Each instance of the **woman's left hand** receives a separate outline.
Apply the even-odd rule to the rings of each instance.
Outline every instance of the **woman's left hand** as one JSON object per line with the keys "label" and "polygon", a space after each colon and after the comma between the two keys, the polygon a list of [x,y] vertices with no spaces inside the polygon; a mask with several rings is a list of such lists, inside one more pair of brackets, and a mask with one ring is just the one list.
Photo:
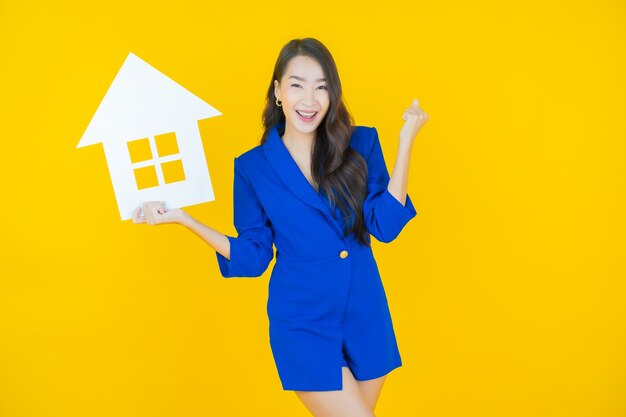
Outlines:
{"label": "woman's left hand", "polygon": [[406,109],[402,117],[406,121],[400,132],[400,141],[411,145],[413,142],[418,132],[428,119],[428,115],[418,106],[418,100],[414,98],[412,105]]}

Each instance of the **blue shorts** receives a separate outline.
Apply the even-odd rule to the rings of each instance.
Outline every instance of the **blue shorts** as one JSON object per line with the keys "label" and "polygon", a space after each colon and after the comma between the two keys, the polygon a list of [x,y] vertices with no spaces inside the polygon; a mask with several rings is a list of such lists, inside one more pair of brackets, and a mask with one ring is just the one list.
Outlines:
{"label": "blue shorts", "polygon": [[380,275],[376,273],[376,264],[370,248],[361,249],[354,246],[350,253],[352,257],[315,261],[318,266],[328,264],[323,271],[309,275],[312,262],[277,261],[268,286],[269,296],[267,305],[270,344],[283,390],[314,391],[342,390],[343,385],[341,367],[348,367],[356,380],[365,381],[385,375],[402,364],[389,309]]}
{"label": "blue shorts", "polygon": [[345,357],[346,356],[342,354],[342,367],[349,367],[346,361]]}

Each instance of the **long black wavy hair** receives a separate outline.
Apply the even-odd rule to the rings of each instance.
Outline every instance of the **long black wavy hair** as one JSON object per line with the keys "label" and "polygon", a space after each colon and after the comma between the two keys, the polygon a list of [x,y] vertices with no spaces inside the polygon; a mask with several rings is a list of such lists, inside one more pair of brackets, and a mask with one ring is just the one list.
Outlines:
{"label": "long black wavy hair", "polygon": [[[369,246],[368,233],[365,225],[362,207],[366,196],[367,163],[361,155],[349,146],[350,140],[354,127],[354,120],[343,101],[342,88],[335,62],[330,52],[319,40],[311,38],[293,39],[283,46],[276,61],[266,98],[266,105],[262,115],[264,130],[260,143],[264,143],[273,127],[277,124],[285,121],[283,110],[275,105],[274,80],[281,81],[290,59],[302,55],[315,59],[322,68],[327,81],[327,87],[330,99],[330,108],[317,129],[311,157],[311,174],[320,191],[324,193],[333,207],[339,207],[346,222],[344,236],[354,233],[360,243]],[[278,133],[282,136],[284,131]]]}

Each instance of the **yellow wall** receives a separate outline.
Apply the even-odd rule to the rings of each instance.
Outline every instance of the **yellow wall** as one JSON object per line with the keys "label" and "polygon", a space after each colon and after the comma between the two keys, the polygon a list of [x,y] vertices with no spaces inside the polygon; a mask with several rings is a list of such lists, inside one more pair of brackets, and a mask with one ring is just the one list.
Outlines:
{"label": "yellow wall", "polygon": [[403,111],[415,96],[431,118],[415,140],[408,187],[418,213],[393,244],[374,243],[405,365],[389,375],[377,409],[377,416],[617,417],[626,415],[625,199],[626,183],[626,5],[623,1],[427,2],[274,2],[243,5],[238,2],[146,2],[109,1],[98,4],[59,0],[52,2],[0,2],[0,174],[2,190],[0,288],[0,415],[9,417],[86,416],[309,416],[293,393],[282,391],[270,352],[265,308],[269,270],[258,279],[221,278],[213,249],[180,225],[146,226],[120,221],[102,147],[75,148],[129,50],[220,110],[224,115],[199,122],[217,200],[188,208],[190,214],[224,233],[235,234],[232,222],[233,157],[256,145],[261,135],[260,115],[275,60],[282,45],[294,37],[317,37],[330,48],[338,64],[347,103],[358,124],[377,127],[391,169]]}

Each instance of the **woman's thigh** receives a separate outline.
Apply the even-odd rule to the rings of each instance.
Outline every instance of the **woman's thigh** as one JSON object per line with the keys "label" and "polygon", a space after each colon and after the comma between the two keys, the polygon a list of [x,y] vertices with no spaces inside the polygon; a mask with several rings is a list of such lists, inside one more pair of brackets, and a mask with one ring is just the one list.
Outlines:
{"label": "woman's thigh", "polygon": [[364,381],[356,381],[358,385],[361,390],[363,396],[371,410],[374,410],[382,389],[387,374],[378,378],[373,379]]}
{"label": "woman's thigh", "polygon": [[348,367],[342,367],[343,383],[343,389],[331,391],[295,391],[295,393],[311,413],[316,417],[375,417],[357,382]]}

